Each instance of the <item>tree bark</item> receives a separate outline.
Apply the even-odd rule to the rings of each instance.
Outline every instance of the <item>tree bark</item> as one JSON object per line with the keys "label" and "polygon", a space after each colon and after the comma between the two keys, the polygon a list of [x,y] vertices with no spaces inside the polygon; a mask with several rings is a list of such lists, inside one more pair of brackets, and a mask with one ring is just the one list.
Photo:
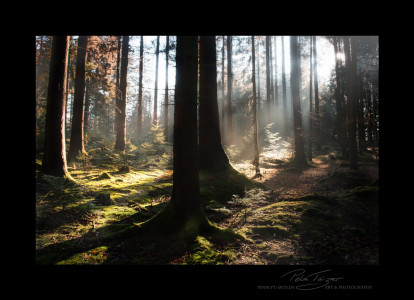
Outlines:
{"label": "tree bark", "polygon": [[225,66],[224,68],[225,62],[225,37],[223,34],[222,39],[222,86],[221,84],[222,90],[221,89],[222,96],[221,101],[222,105],[221,114],[221,132],[223,140],[224,140],[225,134]]}
{"label": "tree bark", "polygon": [[155,79],[154,94],[154,106],[153,121],[153,125],[157,125],[158,124],[157,113],[157,108],[158,84],[158,74],[159,56],[159,40],[160,36],[157,36],[156,53]]}
{"label": "tree bark", "polygon": [[126,104],[127,82],[128,56],[129,40],[129,36],[123,36],[122,41],[122,53],[121,62],[120,77],[119,88],[120,98],[119,105],[116,110],[118,114],[117,135],[116,133],[115,149],[117,150],[124,151],[126,146]]}
{"label": "tree bark", "polygon": [[256,103],[256,93],[255,64],[255,47],[254,36],[251,37],[252,41],[252,73],[253,95],[252,112],[253,120],[253,145],[254,151],[253,156],[253,162],[252,162],[255,167],[255,177],[257,176],[261,176],[260,171],[259,155],[258,140],[257,120]]}
{"label": "tree bark", "polygon": [[348,129],[348,138],[350,166],[351,169],[357,169],[357,156],[356,123],[356,109],[355,105],[356,99],[356,95],[355,91],[356,85],[356,45],[353,37],[344,37],[344,48],[346,63],[346,72],[347,78],[346,82],[347,100],[347,113],[348,121],[347,119]]}
{"label": "tree bark", "polygon": [[320,129],[320,125],[319,104],[319,97],[318,78],[317,61],[316,36],[313,36],[313,50],[314,68],[313,66],[314,74],[314,78],[315,100],[315,116],[314,121],[315,119],[314,130],[314,134],[316,145],[316,150],[320,151],[321,149]]}
{"label": "tree bark", "polygon": [[47,99],[45,134],[45,140],[44,153],[41,170],[39,175],[49,175],[64,178],[71,178],[67,170],[66,160],[65,139],[65,100],[67,60],[69,36],[54,36],[52,44],[52,48],[50,64],[48,92]]}
{"label": "tree bark", "polygon": [[292,99],[293,113],[294,129],[295,147],[295,151],[294,162],[299,166],[303,166],[307,164],[305,155],[304,146],[304,142],[302,122],[301,114],[300,95],[300,76],[301,74],[299,64],[300,56],[297,37],[292,35],[290,38],[290,46],[291,68],[291,89]]}
{"label": "tree bark", "polygon": [[272,94],[271,88],[271,84],[270,71],[271,73],[270,64],[270,36],[266,36],[265,45],[266,49],[266,122],[268,123],[270,122],[271,110],[271,92]]}
{"label": "tree bark", "polygon": [[232,114],[232,36],[227,36],[227,112],[226,110],[227,116],[227,122],[226,141],[229,146],[233,143]]}
{"label": "tree bark", "polygon": [[310,73],[309,90],[309,100],[310,104],[309,109],[309,132],[308,153],[308,157],[309,161],[312,161],[312,150],[313,130],[313,99],[312,101],[313,93],[313,81],[312,83],[313,75],[313,39],[314,38],[310,37],[310,68],[309,75]]}
{"label": "tree bark", "polygon": [[139,137],[142,136],[142,118],[143,120],[142,111],[142,98],[143,94],[142,90],[143,88],[142,84],[143,76],[143,36],[141,36],[140,41],[140,46],[139,67],[139,82],[138,103],[138,108],[137,129],[137,133]]}
{"label": "tree bark", "polygon": [[283,135],[285,139],[287,138],[289,134],[288,133],[287,104],[286,84],[285,65],[285,53],[284,40],[284,36],[281,37],[282,43],[282,83],[283,103],[283,120],[284,124]]}
{"label": "tree bark", "polygon": [[73,105],[73,114],[71,134],[69,150],[68,155],[68,161],[80,154],[85,154],[84,143],[83,134],[84,136],[84,123],[84,111],[85,89],[85,74],[86,64],[87,46],[88,36],[79,36],[76,63],[75,83],[74,88],[74,93],[75,93]]}
{"label": "tree bark", "polygon": [[200,36],[200,71],[199,94],[199,144],[200,166],[200,170],[213,171],[219,171],[229,167],[229,160],[222,147],[219,120],[219,116],[217,96],[217,83],[216,60],[216,43],[215,36]]}
{"label": "tree bark", "polygon": [[169,140],[168,139],[168,93],[168,71],[169,51],[169,37],[167,34],[166,41],[166,58],[165,77],[165,89],[164,108],[164,131],[165,141]]}

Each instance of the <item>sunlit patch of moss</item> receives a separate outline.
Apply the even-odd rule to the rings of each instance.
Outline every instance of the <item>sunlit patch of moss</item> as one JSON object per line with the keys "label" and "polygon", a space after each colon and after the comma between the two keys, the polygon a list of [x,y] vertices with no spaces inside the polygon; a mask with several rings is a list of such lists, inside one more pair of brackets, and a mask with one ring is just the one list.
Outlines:
{"label": "sunlit patch of moss", "polygon": [[104,263],[107,259],[108,258],[107,251],[108,247],[106,246],[102,246],[80,253],[76,254],[67,259],[60,261],[55,264],[60,265],[98,265]]}

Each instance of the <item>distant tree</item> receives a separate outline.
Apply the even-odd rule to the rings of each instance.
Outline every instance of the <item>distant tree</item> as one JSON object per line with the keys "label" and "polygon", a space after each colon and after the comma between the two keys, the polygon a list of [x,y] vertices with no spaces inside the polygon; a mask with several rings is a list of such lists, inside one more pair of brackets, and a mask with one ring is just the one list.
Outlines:
{"label": "distant tree", "polygon": [[310,69],[309,73],[310,78],[309,85],[309,104],[310,102],[309,109],[309,132],[308,153],[308,157],[309,161],[312,161],[312,149],[313,129],[313,105],[312,101],[313,93],[313,87],[312,83],[313,73],[313,44],[313,39],[311,35],[310,40],[310,59],[309,57],[310,65]]}
{"label": "distant tree", "polygon": [[158,122],[157,117],[157,108],[158,84],[158,75],[159,57],[159,44],[160,46],[159,40],[160,36],[157,36],[156,47],[156,53],[155,51],[156,57],[155,76],[154,96],[154,106],[153,121],[153,125],[157,125]]}
{"label": "distant tree", "polygon": [[320,128],[319,99],[319,91],[317,63],[317,53],[316,40],[316,36],[313,36],[313,58],[314,64],[313,68],[314,74],[314,79],[315,101],[315,112],[314,117],[315,121],[314,128],[314,134],[316,145],[316,149],[319,150],[321,149]]}
{"label": "distant tree", "polygon": [[69,150],[67,159],[70,160],[75,157],[79,154],[86,154],[84,147],[84,113],[85,91],[85,76],[86,60],[87,48],[88,36],[79,36],[76,63],[75,84],[73,108],[73,114],[71,134]]}
{"label": "distant tree", "polygon": [[266,54],[266,122],[270,122],[271,110],[271,92],[272,94],[271,85],[271,77],[270,72],[271,74],[270,61],[270,44],[271,44],[270,40],[270,36],[266,36],[266,41],[265,45],[266,49],[265,48]]}
{"label": "distant tree", "polygon": [[293,114],[295,146],[294,161],[297,165],[302,166],[307,164],[304,148],[304,142],[302,122],[301,114],[300,95],[300,87],[299,83],[301,74],[299,65],[300,53],[297,37],[295,36],[290,36],[290,46],[291,68],[291,89],[293,108]]}
{"label": "distant tree", "polygon": [[351,169],[358,169],[357,162],[358,158],[357,143],[356,135],[357,125],[357,93],[357,65],[356,58],[357,46],[356,37],[352,36],[346,36],[343,38],[344,42],[344,48],[346,64],[346,81],[347,103],[347,113],[348,135],[349,156]]}
{"label": "distant tree", "polygon": [[286,83],[285,62],[285,51],[284,40],[284,36],[281,37],[282,43],[282,83],[283,103],[283,121],[284,123],[283,136],[285,139],[288,135],[288,131],[287,106]]}
{"label": "distant tree", "polygon": [[165,47],[166,57],[165,76],[165,87],[164,106],[164,133],[165,139],[167,142],[168,138],[168,94],[169,96],[168,89],[168,68],[169,48],[169,37],[167,34],[166,39],[166,49]]}
{"label": "distant tree", "polygon": [[255,167],[255,176],[253,177],[261,177],[259,165],[259,157],[258,136],[257,123],[256,102],[256,93],[255,64],[255,47],[254,36],[251,37],[252,41],[252,73],[253,95],[252,112],[253,118],[253,145],[254,151],[253,164]]}
{"label": "distant tree", "polygon": [[72,179],[67,170],[65,144],[65,99],[67,59],[69,36],[54,36],[53,38],[49,74],[49,81],[47,99],[44,154],[42,162],[42,166],[39,175],[49,175],[57,177]]}
{"label": "distant tree", "polygon": [[143,111],[142,96],[143,98],[143,87],[142,83],[143,77],[143,64],[144,56],[143,58],[144,51],[144,47],[143,36],[141,36],[140,38],[140,42],[139,63],[139,74],[138,95],[138,111],[137,126],[137,130],[138,136],[141,136],[142,134]]}
{"label": "distant tree", "polygon": [[118,115],[117,121],[118,121],[117,125],[117,129],[115,145],[116,150],[124,151],[126,146],[126,104],[127,82],[128,56],[129,46],[129,36],[123,36],[122,41],[122,53],[120,75],[119,89],[120,95],[120,99],[119,106],[117,106],[116,111]]}
{"label": "distant tree", "polygon": [[232,36],[227,36],[227,106],[226,110],[227,116],[227,120],[226,140],[228,145],[231,145],[233,142],[233,133],[232,125],[233,127],[232,114],[232,86],[233,82],[232,77]]}
{"label": "distant tree", "polygon": [[274,82],[274,94],[275,110],[277,111],[278,106],[279,102],[278,96],[279,94],[278,86],[277,67],[277,38],[275,35],[274,42],[274,47],[275,59]]}

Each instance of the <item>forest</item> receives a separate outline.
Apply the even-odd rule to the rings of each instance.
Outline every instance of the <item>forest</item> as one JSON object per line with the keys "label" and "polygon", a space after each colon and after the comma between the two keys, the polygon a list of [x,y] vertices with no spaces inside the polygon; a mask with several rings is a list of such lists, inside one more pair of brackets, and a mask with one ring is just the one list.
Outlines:
{"label": "forest", "polygon": [[379,265],[379,260],[379,80],[379,36],[36,36],[34,40],[36,82],[35,87],[35,258],[37,265]]}

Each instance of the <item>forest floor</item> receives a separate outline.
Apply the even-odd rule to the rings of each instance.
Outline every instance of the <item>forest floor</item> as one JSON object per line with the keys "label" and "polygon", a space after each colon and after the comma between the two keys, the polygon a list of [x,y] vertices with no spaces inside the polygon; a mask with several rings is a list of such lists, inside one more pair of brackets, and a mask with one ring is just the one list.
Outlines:
{"label": "forest floor", "polygon": [[[340,159],[339,153],[332,148],[327,148],[315,154],[308,167],[296,168],[289,161],[289,157],[276,158],[262,152],[261,167],[262,177],[256,180],[265,185],[266,189],[256,188],[246,192],[245,197],[235,196],[225,204],[213,200],[205,202],[204,211],[210,221],[222,228],[230,228],[245,238],[228,241],[212,236],[199,236],[190,243],[178,242],[168,237],[143,237],[113,240],[103,238],[136,223],[143,222],[156,214],[168,203],[172,190],[172,172],[171,163],[165,155],[150,161],[135,162],[132,154],[110,159],[111,154],[103,148],[88,153],[106,155],[106,160],[90,160],[70,165],[70,174],[78,183],[74,185],[63,184],[54,178],[49,178],[52,189],[36,190],[36,264],[162,264],[244,264],[255,265],[282,264],[286,265],[305,264],[378,264],[378,161],[367,152],[359,155],[358,170],[351,170],[346,160]],[[254,170],[247,161],[232,161],[233,166],[251,178]],[[129,165],[128,169],[120,168],[120,160]]]}

